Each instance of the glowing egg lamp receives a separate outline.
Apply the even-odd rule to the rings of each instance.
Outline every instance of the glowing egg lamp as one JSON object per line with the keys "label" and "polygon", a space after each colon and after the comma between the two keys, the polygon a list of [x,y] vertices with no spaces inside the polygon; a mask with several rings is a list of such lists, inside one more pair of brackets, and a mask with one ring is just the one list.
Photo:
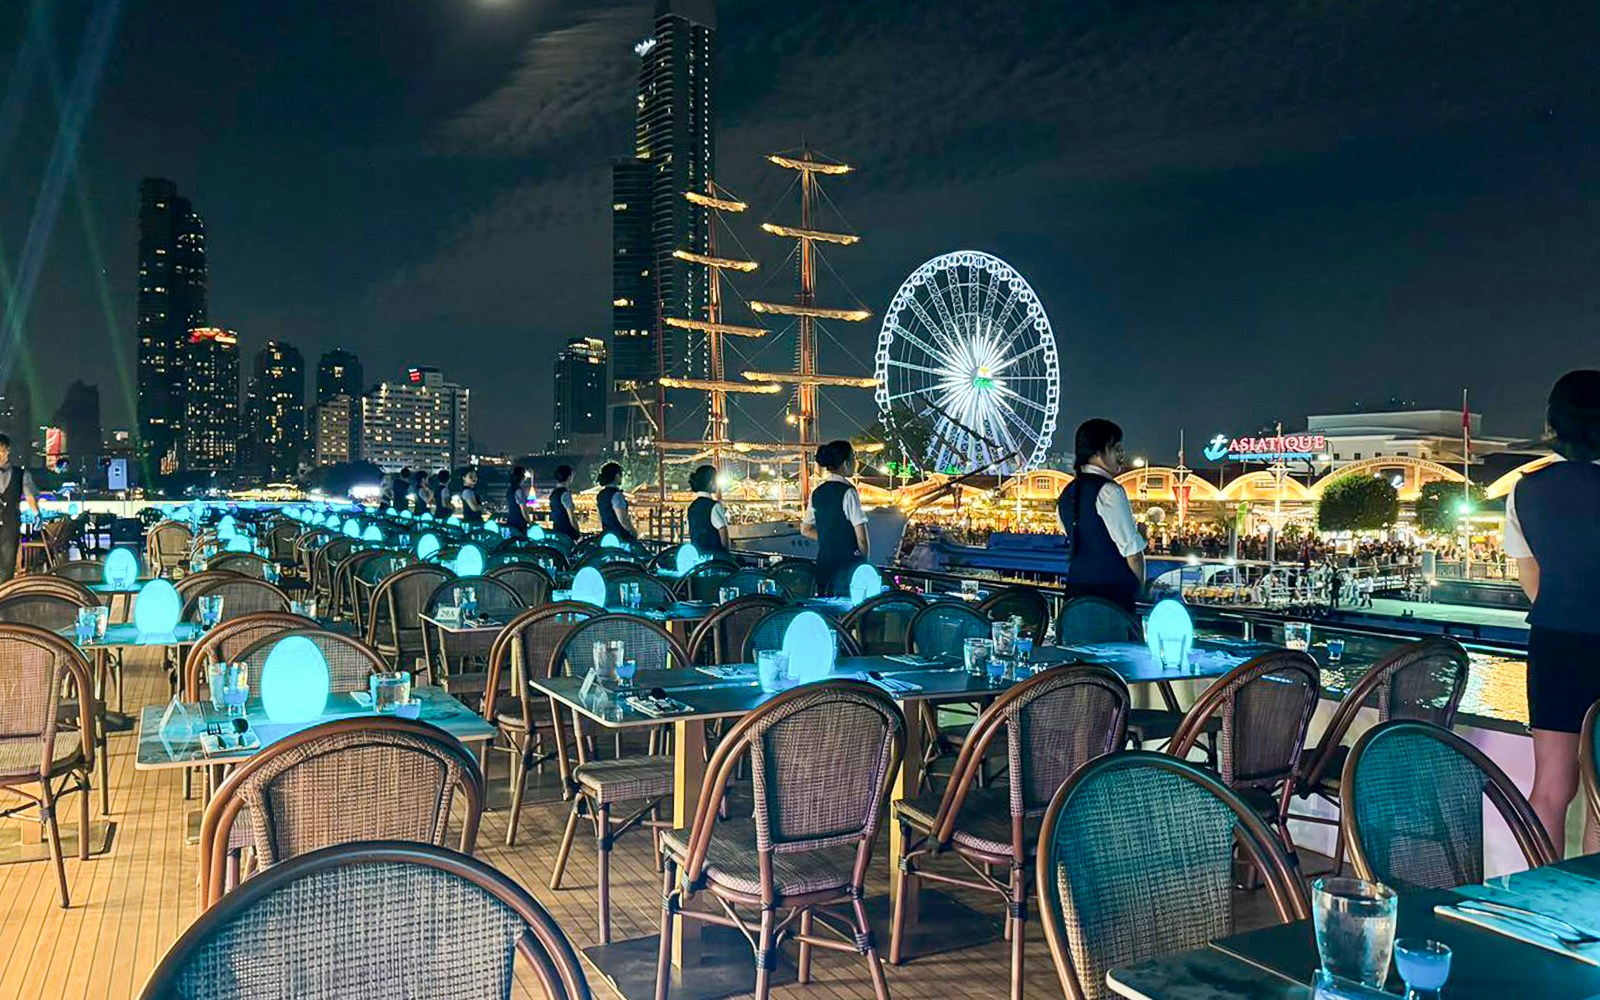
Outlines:
{"label": "glowing egg lamp", "polygon": [[454,570],[458,576],[478,576],[483,574],[485,567],[485,557],[482,549],[473,544],[467,544],[460,549],[454,562]]}
{"label": "glowing egg lamp", "polygon": [[133,616],[137,632],[142,636],[153,635],[169,635],[174,632],[181,616],[182,602],[174,586],[167,580],[158,578],[148,582],[139,591],[135,600]]}
{"label": "glowing egg lamp", "polygon": [[590,565],[579,570],[574,576],[569,599],[604,608],[606,604],[606,586],[604,578],[599,569]]}
{"label": "glowing egg lamp", "polygon": [[386,509],[386,516],[391,517],[397,517],[397,511],[395,507],[391,506]]}
{"label": "glowing egg lamp", "polygon": [[427,560],[438,554],[441,548],[441,544],[438,536],[430,532],[425,532],[418,538],[415,551],[419,560]]}
{"label": "glowing egg lamp", "polygon": [[71,517],[75,517],[81,514],[82,510],[81,504],[77,501],[72,501],[68,503],[66,513]]}
{"label": "glowing egg lamp", "polygon": [[813,611],[803,611],[791,621],[784,634],[782,648],[788,657],[790,670],[800,683],[808,683],[823,679],[832,672],[837,654],[834,634],[821,615]]}
{"label": "glowing egg lamp", "polygon": [[692,543],[686,543],[680,546],[676,554],[676,572],[680,575],[686,575],[696,567],[702,560],[702,555]]}
{"label": "glowing egg lamp", "polygon": [[379,543],[383,542],[383,533],[380,527],[376,523],[368,526],[362,535],[362,540],[366,542]]}
{"label": "glowing egg lamp", "polygon": [[275,723],[303,723],[316,720],[324,713],[330,689],[329,669],[324,655],[314,642],[305,636],[289,636],[276,644],[270,652],[261,670],[259,688],[263,709],[268,718]]}
{"label": "glowing egg lamp", "polygon": [[1190,614],[1182,602],[1170,598],[1157,602],[1146,621],[1145,628],[1146,641],[1149,651],[1159,662],[1161,658],[1161,643],[1163,639],[1170,641],[1176,639],[1180,644],[1180,662],[1185,662],[1194,642],[1194,627]]}
{"label": "glowing egg lamp", "polygon": [[462,523],[462,519],[460,515],[456,513],[451,513],[446,519],[446,523],[456,527]]}
{"label": "glowing egg lamp", "polygon": [[608,532],[604,534],[601,540],[600,547],[603,548],[620,549],[625,547],[623,541],[616,535]]}
{"label": "glowing egg lamp", "polygon": [[227,540],[224,551],[232,553],[247,553],[253,551],[253,547],[250,538],[240,534],[236,534]]}
{"label": "glowing egg lamp", "polygon": [[530,540],[541,541],[545,539],[546,535],[545,529],[539,525],[532,525],[527,530],[527,536]]}
{"label": "glowing egg lamp", "polygon": [[414,513],[409,509],[405,509],[400,512],[399,517],[403,520],[410,520],[414,518]]}
{"label": "glowing egg lamp", "polygon": [[328,528],[336,531],[340,529],[341,523],[337,514],[329,513],[324,520],[323,525]]}
{"label": "glowing egg lamp", "polygon": [[361,527],[354,517],[344,520],[342,531],[345,536],[357,539],[361,538]]}
{"label": "glowing egg lamp", "polygon": [[116,548],[111,551],[103,566],[103,580],[108,586],[119,589],[126,589],[132,586],[139,574],[138,558],[130,548]]}
{"label": "glowing egg lamp", "polygon": [[427,522],[431,522],[436,519],[431,511],[424,511],[420,516],[420,520]]}
{"label": "glowing egg lamp", "polygon": [[869,564],[863,563],[855,568],[850,577],[849,594],[852,605],[858,605],[883,592],[884,588],[881,576],[876,568]]}
{"label": "glowing egg lamp", "polygon": [[217,534],[218,538],[225,541],[232,538],[238,533],[236,522],[232,515],[224,515],[217,525]]}

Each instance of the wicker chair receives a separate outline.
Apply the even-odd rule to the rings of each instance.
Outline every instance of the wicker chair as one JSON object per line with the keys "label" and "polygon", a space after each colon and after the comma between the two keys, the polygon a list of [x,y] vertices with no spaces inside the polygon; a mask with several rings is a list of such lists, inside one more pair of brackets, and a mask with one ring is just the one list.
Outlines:
{"label": "wicker chair", "polygon": [[532,558],[535,563],[549,567],[553,572],[563,572],[567,570],[570,564],[567,555],[559,549],[548,545],[532,545],[518,551]]}
{"label": "wicker chair", "polygon": [[[858,953],[865,959],[876,1000],[888,1000],[888,989],[863,903],[866,876],[886,798],[905,746],[905,722],[895,704],[878,688],[862,682],[838,681],[801,686],[770,699],[731,729],[712,757],[694,819],[688,831],[669,831],[662,838],[667,858],[655,998],[665,1000],[675,918],[731,921],[752,942],[756,968],[755,998],[767,1000],[780,935],[792,929],[799,944],[798,981],[809,983],[813,948]],[[750,763],[754,800],[750,818],[719,822],[735,767],[745,759]],[[708,918],[686,905],[701,892],[715,899],[725,912]],[[754,921],[738,911],[758,911]]]}
{"label": "wicker chair", "polygon": [[297,537],[294,544],[294,561],[300,575],[309,586],[313,575],[313,564],[316,552],[328,541],[335,537],[333,533],[324,528],[312,528]]}
{"label": "wicker chair", "polygon": [[510,999],[519,952],[548,1000],[591,1000],[577,955],[549,913],[509,877],[475,858],[433,845],[379,841],[336,845],[283,862],[240,886],[199,917],[165,955],[140,994],[143,1000],[232,1000],[293,995],[298,1000],[381,1000],[398,994],[417,995]]}
{"label": "wicker chair", "polygon": [[151,528],[147,535],[147,564],[166,576],[187,559],[193,533],[189,525],[175,521],[164,521]]}
{"label": "wicker chair", "polygon": [[283,737],[236,767],[207,805],[200,824],[202,909],[215,905],[230,887],[228,870],[236,820],[247,825],[259,870],[325,847],[358,841],[391,840],[444,845],[456,794],[463,798],[461,852],[472,853],[484,803],[483,777],[475,758],[457,739],[431,724],[389,716],[367,716],[329,721]]}
{"label": "wicker chair", "polygon": [[1529,804],[1508,777],[1478,749],[1443,727],[1417,720],[1392,720],[1372,728],[1357,741],[1343,767],[1342,831],[1353,866],[1361,878],[1378,881],[1397,889],[1433,888],[1446,889],[1483,881],[1483,799],[1488,798],[1510,829],[1531,868],[1558,861],[1548,835]]}
{"label": "wicker chair", "polygon": [[[654,827],[661,802],[672,793],[673,759],[668,755],[622,756],[607,760],[591,760],[583,730],[574,717],[576,763],[568,755],[565,738],[558,733],[556,741],[563,783],[570,793],[572,805],[551,876],[550,889],[558,890],[580,819],[589,819],[596,834],[598,871],[597,909],[601,943],[610,943],[610,854],[615,838],[649,819]],[[587,671],[595,642],[621,640],[640,671],[686,668],[689,661],[680,644],[664,629],[650,621],[623,614],[601,614],[574,626],[564,637],[551,660],[551,673],[581,674]],[[612,807],[620,803],[639,803],[635,811],[619,819],[612,816]]]}
{"label": "wicker chair", "polygon": [[[484,699],[483,716],[498,728],[513,761],[510,774],[511,812],[506,838],[507,846],[515,846],[528,771],[551,758],[553,751],[546,748],[546,734],[551,735],[551,748],[559,740],[546,697],[534,693],[527,683],[528,679],[549,676],[554,658],[567,634],[577,625],[602,613],[592,606],[581,602],[558,602],[522,612],[499,633],[489,653],[486,689],[497,692],[496,699]],[[519,688],[510,683],[520,670],[524,682]],[[563,659],[559,668],[568,666]]]}
{"label": "wicker chair", "polygon": [[98,602],[92,600],[88,602],[54,591],[33,591],[13,594],[0,599],[0,623],[22,624],[33,625],[55,633],[74,628],[78,612],[83,608],[96,606]]}
{"label": "wicker chair", "polygon": [[1304,651],[1276,650],[1256,657],[1238,666],[1207,688],[1191,707],[1166,751],[1181,760],[1210,732],[1216,731],[1217,768],[1222,780],[1277,829],[1291,858],[1295,851],[1287,823],[1288,811],[1300,772],[1300,763],[1310,719],[1320,697],[1320,667]]}
{"label": "wicker chair", "polygon": [[84,606],[94,606],[101,603],[100,598],[80,582],[49,574],[28,574],[16,577],[0,586],[0,601],[24,594],[51,594],[75,601]]}
{"label": "wicker chair", "polygon": [[929,655],[961,651],[967,638],[988,638],[991,634],[990,621],[966,605],[948,601],[939,601],[927,605],[910,622],[910,650],[915,653]]}
{"label": "wicker chair", "polygon": [[[1056,624],[1056,642],[1061,645],[1088,645],[1119,642],[1143,642],[1143,635],[1139,620],[1119,605],[1099,597],[1082,596],[1069,599],[1063,607]],[[1170,740],[1181,724],[1184,716],[1171,685],[1164,682],[1157,685],[1164,708],[1130,708],[1128,729],[1135,746],[1150,742]]]}
{"label": "wicker chair", "polygon": [[315,628],[315,622],[287,612],[259,612],[241,616],[219,624],[208,632],[187,651],[182,670],[182,697],[185,702],[198,702],[207,696],[207,667],[214,662],[237,660],[241,653],[263,637],[296,629]]}
{"label": "wicker chair", "polygon": [[378,560],[386,560],[391,553],[377,548],[366,548],[353,551],[350,557],[340,562],[334,575],[332,605],[328,610],[326,616],[333,619],[354,621],[358,618],[357,609],[360,599],[370,595],[358,589],[356,582],[360,577],[363,567]]}
{"label": "wicker chair", "polygon": [[[94,768],[98,713],[88,663],[71,642],[44,628],[25,624],[0,623],[0,687],[7,695],[0,703],[0,789],[26,801],[24,806],[5,805],[0,814],[5,817],[30,806],[38,807],[57,875],[60,904],[65,909],[70,902],[55,805],[64,794],[79,793],[79,859],[87,861],[90,841],[89,814],[91,778]],[[63,692],[69,690],[78,702],[69,722],[77,731],[62,728]]]}
{"label": "wicker chair", "polygon": [[414,559],[409,553],[393,552],[381,552],[373,558],[362,561],[352,572],[350,599],[354,621],[359,634],[367,633],[373,594],[384,579],[415,563]]}
{"label": "wicker chair", "polygon": [[[1435,638],[1404,644],[1377,661],[1350,690],[1339,705],[1315,748],[1307,749],[1297,793],[1300,797],[1318,796],[1336,807],[1340,805],[1341,778],[1349,749],[1342,743],[1363,707],[1375,709],[1379,723],[1394,718],[1423,720],[1449,728],[1453,723],[1469,677],[1470,657],[1455,639]],[[1291,818],[1303,821],[1338,825],[1340,820],[1294,813]],[[1342,837],[1335,840],[1334,871],[1341,869],[1344,843]]]}
{"label": "wicker chair", "polygon": [[[902,882],[895,898],[890,963],[902,962],[906,896],[918,892],[922,879],[995,892],[1008,902],[1012,1000],[1022,998],[1025,915],[1029,880],[1042,815],[1061,785],[1086,762],[1117,750],[1124,744],[1129,693],[1121,677],[1106,668],[1070,666],[1048,669],[1011,688],[984,711],[965,742],[944,792],[895,803],[894,812],[903,832],[903,853],[896,859]],[[1003,746],[1011,780],[1006,788],[975,786],[990,748],[996,742]],[[923,863],[943,853],[953,853],[972,871],[969,877],[957,877],[923,870]],[[990,874],[998,867],[1008,873],[1004,882]]]}
{"label": "wicker chair", "polygon": [[697,566],[678,580],[674,589],[680,599],[693,601],[714,602],[718,600],[719,592],[725,579],[738,569],[720,560],[714,560]]}
{"label": "wicker chair", "polygon": [[571,564],[573,570],[592,566],[597,568],[612,565],[630,565],[644,572],[644,567],[631,552],[621,549],[596,549]]}
{"label": "wicker chair", "polygon": [[609,607],[617,607],[622,605],[620,594],[621,586],[625,583],[639,586],[641,598],[641,608],[645,610],[665,610],[677,603],[677,598],[670,587],[658,579],[642,571],[623,564],[613,564],[602,569],[606,584],[606,600]]}
{"label": "wicker chair", "polygon": [[828,615],[793,606],[786,606],[769,611],[752,626],[743,644],[740,662],[753,663],[759,650],[776,649],[782,648],[784,636],[793,620],[802,614],[813,613],[821,617],[838,640],[838,652],[841,657],[857,656],[859,652],[854,639],[837,620]]}
{"label": "wicker chair", "polygon": [[910,647],[910,623],[927,604],[922,597],[909,591],[891,590],[868,599],[845,615],[841,624],[854,638],[863,655],[890,655],[906,653]]}
{"label": "wicker chair", "polygon": [[[455,636],[454,650],[433,650],[428,628],[423,630],[423,644],[431,678],[470,705],[483,694],[486,674],[482,669],[468,669],[469,662],[486,656],[493,639],[482,634]],[[466,589],[474,590],[479,612],[509,618],[526,607],[516,590],[503,580],[485,576],[452,578],[440,583],[424,604],[429,617],[437,617],[440,607],[461,605]],[[451,654],[457,659],[455,664],[447,662]]]}
{"label": "wicker chair", "polygon": [[795,558],[789,558],[782,560],[768,570],[768,574],[793,600],[801,600],[817,596],[818,592],[818,583],[815,564],[810,560]]}
{"label": "wicker chair", "polygon": [[51,570],[51,576],[85,584],[98,584],[104,579],[104,562],[98,559],[79,559],[61,563]]}
{"label": "wicker chair", "polygon": [[977,612],[992,621],[1009,621],[1013,616],[1022,618],[1022,635],[1038,643],[1043,644],[1050,622],[1050,604],[1039,591],[1030,587],[1014,586],[1000,589],[978,605]]}
{"label": "wicker chair", "polygon": [[690,662],[696,665],[730,664],[740,662],[749,633],[759,621],[774,611],[786,607],[785,602],[780,598],[767,595],[751,594],[718,606],[696,626],[690,637],[688,648]]}
{"label": "wicker chair", "polygon": [[313,556],[311,577],[312,595],[327,607],[332,608],[335,603],[334,582],[338,567],[354,553],[361,544],[357,539],[341,535],[331,538],[317,549]]}
{"label": "wicker chair", "polygon": [[258,636],[255,641],[244,647],[233,658],[249,665],[251,677],[259,678],[267,659],[280,642],[291,637],[302,637],[311,641],[324,656],[329,669],[330,691],[337,693],[368,691],[371,675],[389,670],[386,663],[379,652],[353,636],[322,629],[311,624]]}
{"label": "wicker chair", "polygon": [[490,569],[486,576],[505,583],[515,591],[525,607],[536,607],[547,603],[554,588],[550,575],[536,564],[528,563],[505,563]]}
{"label": "wicker chair", "polygon": [[295,542],[303,530],[299,522],[291,520],[282,520],[274,523],[263,535],[263,541],[266,545],[270,558],[281,565],[293,565],[295,561]]}
{"label": "wicker chair", "polygon": [[756,569],[742,569],[727,576],[720,584],[720,588],[728,588],[737,590],[741,597],[759,593],[762,581],[770,581],[777,585],[778,591],[776,595],[786,602],[795,599],[795,595],[790,592],[769,572]]}
{"label": "wicker chair", "polygon": [[275,564],[271,561],[255,553],[230,553],[224,552],[213,558],[208,564],[208,569],[225,570],[256,579],[267,580]]}
{"label": "wicker chair", "polygon": [[196,613],[199,598],[203,596],[223,596],[222,621],[253,613],[270,611],[289,612],[289,600],[286,594],[277,587],[262,580],[230,574],[231,578],[215,580],[184,594],[183,618],[190,621]]}
{"label": "wicker chair", "polygon": [[1151,751],[1126,751],[1102,757],[1084,766],[1060,788],[1046,813],[1039,836],[1035,884],[1041,919],[1067,1000],[1099,1000],[1112,996],[1105,975],[1114,968],[1198,948],[1233,933],[1232,891],[1235,847],[1263,873],[1278,920],[1285,923],[1310,917],[1304,889],[1279,842],[1256,813],[1209,772],[1193,764]]}
{"label": "wicker chair", "polygon": [[419,616],[426,607],[426,602],[441,584],[449,580],[453,574],[438,566],[417,563],[400,570],[383,579],[375,589],[370,602],[367,621],[366,641],[386,657],[395,669],[410,669],[419,657],[426,663],[427,651]]}

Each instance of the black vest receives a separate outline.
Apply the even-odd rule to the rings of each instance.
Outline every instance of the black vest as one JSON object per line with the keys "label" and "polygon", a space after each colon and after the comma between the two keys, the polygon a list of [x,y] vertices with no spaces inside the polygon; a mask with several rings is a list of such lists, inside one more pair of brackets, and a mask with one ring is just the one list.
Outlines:
{"label": "black vest", "polygon": [[423,485],[414,485],[410,488],[409,497],[413,513],[419,516],[429,512],[427,500],[422,490],[427,488]]}
{"label": "black vest", "polygon": [[816,572],[819,591],[824,594],[832,594],[837,577],[848,567],[861,558],[854,526],[844,512],[844,498],[855,488],[847,482],[827,480],[812,491],[811,506],[814,512],[818,549],[816,561]]}
{"label": "black vest", "polygon": [[526,510],[518,486],[514,485],[507,490],[506,498],[507,516],[507,526],[515,532],[524,534],[529,526],[526,516]]}
{"label": "black vest", "polygon": [[558,486],[551,491],[549,498],[552,527],[555,532],[576,540],[580,534],[563,501],[570,491],[566,486]]}
{"label": "black vest", "polygon": [[1102,596],[1132,611],[1141,584],[1119,551],[1095,505],[1101,490],[1112,485],[1112,480],[1092,472],[1080,472],[1062,492],[1058,500],[1058,515],[1067,535],[1068,559],[1066,583],[1075,595]]}
{"label": "black vest", "polygon": [[[462,502],[462,518],[464,523],[474,525],[480,524],[485,519],[481,504],[477,497],[476,488],[464,486],[460,494]],[[469,490],[473,503],[468,502]]]}
{"label": "black vest", "polygon": [[700,553],[717,553],[726,551],[719,530],[713,526],[711,519],[712,513],[718,502],[713,497],[697,497],[688,507],[686,517],[689,540]]}
{"label": "black vest", "polygon": [[436,520],[445,520],[453,513],[450,503],[450,494],[448,484],[440,484],[436,482],[434,486],[434,512]]}
{"label": "black vest", "polygon": [[636,541],[636,535],[623,526],[617,516],[612,502],[620,490],[618,486],[608,486],[601,489],[597,496],[597,502],[600,524],[603,532],[607,532],[626,542]]}
{"label": "black vest", "polygon": [[24,468],[17,466],[10,466],[10,481],[4,489],[0,491],[0,528],[14,532],[20,530],[22,506]]}
{"label": "black vest", "polygon": [[1530,625],[1571,632],[1600,633],[1600,617],[1594,612],[1594,597],[1600,566],[1600,466],[1587,462],[1559,461],[1521,478],[1514,488],[1514,508],[1525,538],[1539,565],[1539,592],[1527,619]]}

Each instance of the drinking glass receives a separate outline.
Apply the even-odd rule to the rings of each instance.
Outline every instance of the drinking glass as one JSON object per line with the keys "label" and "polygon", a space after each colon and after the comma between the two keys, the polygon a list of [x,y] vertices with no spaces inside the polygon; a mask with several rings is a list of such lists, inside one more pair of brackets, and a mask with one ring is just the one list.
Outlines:
{"label": "drinking glass", "polygon": [[763,692],[772,693],[782,689],[787,674],[788,654],[781,650],[759,650],[756,655],[759,686]]}
{"label": "drinking glass", "polygon": [[1397,914],[1397,894],[1384,885],[1353,878],[1323,877],[1312,884],[1313,918],[1317,948],[1323,969],[1334,977],[1380,990],[1387,977],[1394,942]]}
{"label": "drinking glass", "polygon": [[275,586],[279,584],[281,577],[280,568],[274,563],[269,562],[263,566],[263,574],[265,581]]}
{"label": "drinking glass", "polygon": [[740,595],[739,589],[735,587],[719,587],[717,594],[718,604],[727,604],[737,599]]}
{"label": "drinking glass", "polygon": [[1326,642],[1328,663],[1333,664],[1340,664],[1346,643],[1345,639],[1341,637],[1329,637]]}
{"label": "drinking glass", "polygon": [[979,584],[977,580],[973,579],[963,579],[961,582],[961,594],[964,599],[969,600],[976,600],[979,593]]}
{"label": "drinking glass", "polygon": [[1019,636],[1015,644],[1017,664],[1019,668],[1026,666],[1031,663],[1034,646],[1034,639],[1024,636]]}
{"label": "drinking glass", "polygon": [[102,605],[94,608],[95,622],[95,634],[97,639],[103,640],[106,634],[109,623],[109,617],[110,611],[108,607]]}
{"label": "drinking glass", "polygon": [[1284,625],[1285,647],[1292,650],[1304,651],[1309,649],[1311,640],[1311,627],[1309,623],[1303,622],[1289,622]]}
{"label": "drinking glass", "polygon": [[227,681],[224,690],[224,699],[230,717],[242,717],[245,713],[245,707],[250,692],[248,664],[241,662],[228,664]]}
{"label": "drinking glass", "polygon": [[228,682],[228,664],[223,661],[216,661],[208,663],[206,669],[209,698],[213,709],[219,712],[225,711],[227,707],[226,696],[226,690]]}
{"label": "drinking glass", "polygon": [[77,612],[75,623],[75,637],[77,645],[81,647],[86,645],[95,637],[95,611],[91,608],[80,608]]}
{"label": "drinking glass", "polygon": [[637,672],[637,662],[630,657],[619,661],[616,665],[616,671],[619,681],[619,691],[628,692],[633,689],[633,679]]}
{"label": "drinking glass", "polygon": [[376,673],[369,678],[369,690],[375,711],[381,713],[390,713],[395,711],[399,705],[410,703],[412,679],[410,673],[403,671]]}
{"label": "drinking glass", "polygon": [[1437,1000],[1450,972],[1452,952],[1448,946],[1436,941],[1418,938],[1407,938],[1394,941],[1394,957],[1399,972],[1407,987],[1406,1000]]}
{"label": "drinking glass", "polygon": [[990,686],[998,686],[1004,681],[1008,667],[1008,661],[996,655],[991,654],[987,662],[987,671]]}
{"label": "drinking glass", "polygon": [[475,617],[477,610],[477,597],[475,588],[469,587],[464,589],[463,594],[463,613],[466,618],[470,618]]}
{"label": "drinking glass", "polygon": [[976,676],[984,676],[988,670],[989,662],[992,657],[992,645],[990,640],[981,638],[967,638],[964,643],[963,652],[963,661],[967,673]]}
{"label": "drinking glass", "polygon": [[1158,650],[1160,663],[1164,669],[1175,669],[1181,664],[1185,639],[1183,635],[1159,635],[1158,640]]}
{"label": "drinking glass", "polygon": [[763,578],[758,583],[758,593],[763,595],[772,596],[777,596],[778,589],[778,585],[776,581],[771,579]]}

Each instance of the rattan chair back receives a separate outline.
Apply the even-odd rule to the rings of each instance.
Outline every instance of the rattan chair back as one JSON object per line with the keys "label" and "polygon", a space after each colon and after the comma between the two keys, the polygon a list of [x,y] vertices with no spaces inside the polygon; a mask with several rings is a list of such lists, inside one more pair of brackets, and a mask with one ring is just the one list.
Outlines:
{"label": "rattan chair back", "polygon": [[[20,622],[0,622],[0,786],[42,780],[62,755],[57,748],[58,741],[78,741],[87,769],[92,772],[96,708],[88,661],[70,641],[45,628]],[[78,703],[73,717],[77,732],[62,729],[62,698],[69,690]]]}
{"label": "rattan chair back", "polygon": [[1060,789],[1045,814],[1037,849],[1036,891],[1046,934],[1065,996],[1071,1000],[1099,1000],[1112,996],[1105,978],[1110,969],[1202,947],[1233,932],[1234,849],[1260,870],[1280,923],[1309,917],[1304,888],[1278,840],[1251,808],[1207,770],[1165,754],[1127,750],[1101,757],[1080,768]]}
{"label": "rattan chair back", "polygon": [[262,580],[229,573],[229,578],[212,581],[184,596],[183,615],[186,621],[193,618],[200,596],[223,596],[222,621],[253,613],[270,611],[288,612],[290,604],[287,595],[277,587]]}
{"label": "rattan chair back", "polygon": [[606,587],[606,601],[608,606],[617,607],[623,604],[620,594],[623,583],[638,586],[640,593],[640,608],[647,610],[663,610],[672,606],[678,601],[670,587],[657,578],[632,566],[621,564],[612,564],[602,569]]}
{"label": "rattan chair back", "polygon": [[[512,562],[499,565],[489,570],[487,576],[507,584],[516,592],[525,607],[536,607],[547,603],[555,586],[549,574],[535,563]],[[526,554],[513,553],[520,557]]]}
{"label": "rattan chair back", "polygon": [[[564,639],[576,625],[602,614],[600,610],[586,603],[568,601],[549,604],[523,611],[500,631],[491,647],[488,660],[485,690],[503,692],[511,690],[511,678],[519,670],[526,683],[516,693],[524,725],[531,729],[539,716],[534,707],[547,699],[528,688],[527,680],[551,676],[554,661]],[[485,698],[483,709],[486,720],[493,722],[498,708],[494,699]]]}
{"label": "rattan chair back", "polygon": [[801,600],[817,596],[819,583],[817,578],[815,564],[809,560],[788,557],[772,567],[766,572],[792,600]]}
{"label": "rattan chair back", "polygon": [[440,583],[428,597],[425,606],[427,615],[436,615],[440,607],[462,605],[464,598],[464,592],[469,589],[474,591],[479,612],[493,614],[510,614],[523,609],[526,605],[513,587],[503,580],[488,576],[472,576],[449,579]]}
{"label": "rattan chair back", "polygon": [[1175,757],[1184,758],[1202,738],[1213,716],[1221,723],[1217,739],[1217,769],[1225,783],[1234,788],[1273,788],[1297,776],[1311,717],[1320,697],[1320,667],[1305,652],[1276,649],[1241,664],[1208,687],[1191,706],[1166,750]]}
{"label": "rattan chair back", "polygon": [[80,559],[64,562],[56,566],[50,571],[52,576],[84,584],[93,584],[102,582],[104,575],[104,562],[98,559]]}
{"label": "rattan chair back", "polygon": [[278,563],[291,563],[295,561],[295,542],[303,530],[299,522],[291,520],[278,520],[263,534],[262,539],[267,548],[269,557]]}
{"label": "rattan chair back", "polygon": [[1038,643],[1043,643],[1050,623],[1050,606],[1044,595],[1034,588],[1022,586],[1010,586],[996,591],[978,605],[977,611],[991,621],[1008,621],[1013,617],[1020,617],[1022,621],[1022,635]]}
{"label": "rattan chair back", "polygon": [[187,524],[175,521],[163,521],[150,528],[147,537],[147,555],[149,565],[169,571],[177,566],[187,557],[189,547],[194,537],[193,532]]}
{"label": "rattan chair back", "polygon": [[79,610],[95,606],[98,602],[84,602],[59,592],[47,591],[18,592],[0,599],[0,622],[32,625],[57,633],[75,627]]}
{"label": "rattan chair back", "polygon": [[598,614],[573,626],[563,638],[551,660],[550,675],[583,677],[593,664],[595,642],[623,641],[625,657],[634,661],[639,671],[681,669],[689,666],[689,660],[682,646],[666,629],[652,621],[626,614]]}
{"label": "rattan chair back", "polygon": [[915,593],[903,590],[889,590],[866,600],[844,616],[841,624],[854,637],[862,655],[888,655],[903,654],[909,651],[911,640],[911,623],[927,602]]}
{"label": "rattan chair back", "polygon": [[768,571],[750,568],[739,570],[728,575],[721,583],[719,587],[737,590],[741,597],[759,593],[762,581],[770,581],[778,586],[777,596],[787,602],[796,598]]}
{"label": "rattan chair back", "polygon": [[426,610],[428,600],[441,585],[452,577],[451,572],[437,565],[419,563],[399,570],[382,580],[374,592],[370,601],[367,628],[367,642],[393,656],[396,668],[408,669],[412,659],[423,652],[422,632],[419,615]]}
{"label": "rattan chair back", "polygon": [[785,602],[780,598],[768,595],[750,594],[718,606],[696,626],[690,637],[688,650],[691,662],[696,665],[715,665],[741,662],[746,641],[751,631],[760,620],[774,611],[785,607]]}
{"label": "rattan chair back", "polygon": [[224,552],[213,558],[208,564],[209,569],[223,570],[258,579],[267,580],[269,568],[274,565],[271,560],[254,553]]}
{"label": "rattan chair back", "polygon": [[609,548],[598,548],[589,552],[581,558],[572,563],[572,568],[575,570],[587,567],[602,567],[612,565],[630,565],[642,571],[644,568],[630,550]]}
{"label": "rattan chair back", "polygon": [[1492,803],[1511,831],[1531,868],[1557,861],[1549,838],[1528,802],[1507,776],[1476,747],[1443,727],[1417,720],[1392,720],[1367,731],[1354,745],[1343,769],[1341,827],[1353,866],[1360,876],[1399,889],[1429,888],[1444,889],[1481,882],[1484,877],[1483,830],[1485,798]]}
{"label": "rattan chair back", "polygon": [[911,652],[929,655],[945,653],[958,653],[963,649],[964,641],[970,638],[988,638],[991,634],[990,621],[971,607],[951,601],[939,601],[928,604],[910,622]]}
{"label": "rattan chair back", "polygon": [[302,637],[312,642],[323,656],[328,666],[331,691],[335,693],[368,691],[371,674],[386,672],[389,668],[378,651],[352,636],[311,626],[301,626],[260,636],[231,658],[249,665],[251,678],[259,678],[270,653],[283,641],[292,637]]}
{"label": "rattan chair back", "polygon": [[821,617],[838,640],[838,654],[842,657],[859,655],[855,640],[842,626],[838,620],[822,612],[813,612],[798,606],[785,606],[768,612],[753,625],[745,639],[741,653],[741,662],[754,663],[757,651],[782,649],[786,632],[794,620],[802,614],[813,613]]}
{"label": "rattan chair back", "polygon": [[1106,599],[1092,596],[1079,596],[1069,600],[1064,604],[1056,626],[1056,643],[1063,645],[1081,645],[1142,640],[1142,631],[1138,619],[1120,606]]}
{"label": "rattan chair back", "polygon": [[21,595],[50,594],[72,600],[83,606],[93,606],[103,602],[81,582],[56,576],[52,574],[29,573],[16,577],[0,586],[0,601]]}

